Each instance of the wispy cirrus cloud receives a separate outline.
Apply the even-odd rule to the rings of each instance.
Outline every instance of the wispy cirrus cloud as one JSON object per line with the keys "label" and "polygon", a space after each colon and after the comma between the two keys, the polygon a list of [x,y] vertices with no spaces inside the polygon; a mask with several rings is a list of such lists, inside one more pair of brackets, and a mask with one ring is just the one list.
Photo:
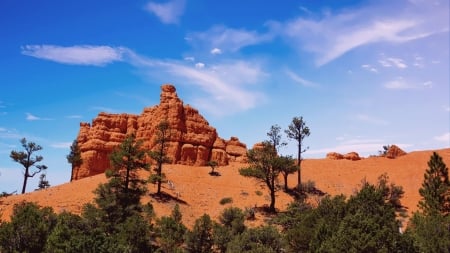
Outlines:
{"label": "wispy cirrus cloud", "polygon": [[132,64],[141,69],[148,75],[154,78],[159,78],[163,81],[167,79],[167,75],[171,76],[172,83],[178,83],[198,87],[200,92],[192,98],[193,105],[203,110],[219,116],[250,109],[265,101],[265,95],[259,91],[257,84],[264,82],[268,74],[264,71],[260,62],[249,60],[230,60],[208,65],[199,65],[191,62],[172,60],[161,60],[149,58],[135,53],[130,59]]}
{"label": "wispy cirrus cloud", "polygon": [[254,30],[240,29],[230,28],[222,25],[218,25],[212,27],[208,30],[201,32],[192,32],[188,34],[187,38],[189,38],[187,41],[195,47],[202,49],[208,48],[212,48],[212,52],[211,50],[210,53],[214,54],[226,52],[235,52],[243,48],[248,46],[255,45],[272,40],[275,34],[269,32],[267,33],[260,33]]}
{"label": "wispy cirrus cloud", "polygon": [[[441,5],[432,9],[410,4],[401,10],[392,7],[392,3],[385,1],[373,6],[368,6],[356,9],[349,9],[335,13],[326,12],[320,17],[299,17],[286,22],[274,22],[273,27],[289,41],[292,46],[300,50],[308,51],[316,54],[316,66],[322,66],[342,56],[352,50],[366,45],[383,42],[385,43],[398,44],[404,43],[428,37],[437,33],[448,32],[448,10],[448,3],[442,1]],[[405,67],[404,63],[398,62],[396,58],[392,58],[392,63],[398,67]],[[396,9],[396,13],[392,13],[392,9]]]}
{"label": "wispy cirrus cloud", "polygon": [[53,120],[50,118],[45,118],[36,116],[30,113],[26,113],[26,120],[31,121],[49,120]]}
{"label": "wispy cirrus cloud", "polygon": [[184,12],[185,6],[185,0],[172,0],[174,1],[169,1],[165,3],[161,3],[149,2],[145,7],[146,10],[151,13],[158,17],[161,22],[165,24],[178,24],[180,19]]}
{"label": "wispy cirrus cloud", "polygon": [[402,69],[407,68],[408,66],[403,59],[390,57],[385,58],[381,59],[377,62],[379,62],[381,66],[386,67],[394,67]]}
{"label": "wispy cirrus cloud", "polygon": [[[127,48],[122,47],[118,48],[101,46],[90,45],[88,46],[76,46],[68,47],[52,46],[49,48],[45,46],[37,47],[35,57],[45,60],[51,60],[65,64],[69,63],[72,64],[92,65],[105,64],[110,61],[116,60],[120,60],[141,69],[146,75],[154,77],[159,77],[163,82],[167,82],[167,74],[170,74],[172,80],[179,83],[193,85],[198,87],[205,93],[193,98],[196,102],[198,106],[213,113],[223,115],[249,109],[264,101],[265,96],[260,92],[251,90],[249,85],[253,85],[262,81],[267,77],[267,73],[262,69],[262,63],[255,60],[224,60],[221,62],[213,64],[208,64],[201,62],[195,62],[195,57],[187,57],[183,60],[155,59],[141,55]],[[72,58],[56,58],[56,52],[61,49],[63,53],[67,49],[70,54],[74,48],[92,49],[107,48],[112,50],[111,57],[96,58],[92,56],[82,58],[87,55],[82,49],[82,55],[77,55]],[[120,112],[116,109],[98,106],[92,106],[91,110],[103,111],[113,113]],[[42,118],[27,112],[27,120],[50,120],[47,118]],[[42,48],[46,48],[45,52],[50,52],[47,54],[39,51]],[[54,49],[57,51],[50,53]],[[227,108],[227,111],[222,109]]]}
{"label": "wispy cirrus cloud", "polygon": [[22,54],[45,60],[53,61],[58,63],[76,65],[81,65],[104,66],[110,63],[123,60],[122,56],[127,49],[120,47],[101,46],[81,45],[70,46],[68,47],[53,45],[27,45],[22,47]]}
{"label": "wispy cirrus cloud", "polygon": [[318,86],[317,84],[311,81],[305,79],[300,76],[289,69],[286,69],[285,72],[287,75],[289,77],[294,81],[306,87],[314,87]]}

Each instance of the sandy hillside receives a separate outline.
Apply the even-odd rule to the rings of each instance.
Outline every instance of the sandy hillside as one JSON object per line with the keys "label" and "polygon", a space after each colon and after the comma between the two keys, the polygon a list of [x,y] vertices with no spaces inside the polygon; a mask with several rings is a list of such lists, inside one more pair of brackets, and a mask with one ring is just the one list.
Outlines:
{"label": "sandy hillside", "polygon": [[[210,167],[194,167],[179,165],[166,165],[163,169],[167,177],[172,183],[163,185],[163,191],[174,198],[161,202],[148,196],[143,200],[152,202],[158,216],[169,214],[175,204],[179,202],[185,224],[191,226],[195,219],[206,213],[216,218],[224,208],[231,205],[242,208],[258,206],[262,206],[269,203],[268,193],[264,186],[251,179],[240,176],[238,170],[244,164],[234,163],[227,166],[216,168],[222,175],[217,177],[208,175]],[[363,178],[374,183],[380,174],[387,173],[391,182],[403,187],[405,193],[402,203],[407,206],[410,213],[416,210],[417,203],[420,197],[418,191],[423,180],[423,175],[432,151],[416,151],[395,159],[391,159],[376,157],[368,158],[358,161],[319,159],[305,159],[302,165],[303,169],[302,177],[303,181],[311,180],[315,182],[318,189],[331,195],[340,194],[350,195],[357,189]],[[66,210],[77,213],[81,211],[82,205],[91,201],[94,195],[93,191],[99,183],[107,182],[103,174],[52,187],[45,190],[0,199],[0,210],[3,214],[3,219],[8,219],[14,204],[23,201],[33,201],[43,206],[52,206],[57,213]],[[292,197],[279,190],[276,207],[281,210],[285,209],[288,203],[292,201]],[[449,168],[450,162],[450,149],[437,150]],[[220,200],[227,197],[232,198],[232,204],[220,205]],[[296,183],[297,174],[289,177],[289,186],[293,187]],[[153,185],[149,185],[149,193],[153,193],[157,188]],[[263,216],[258,216],[256,223],[263,221]]]}

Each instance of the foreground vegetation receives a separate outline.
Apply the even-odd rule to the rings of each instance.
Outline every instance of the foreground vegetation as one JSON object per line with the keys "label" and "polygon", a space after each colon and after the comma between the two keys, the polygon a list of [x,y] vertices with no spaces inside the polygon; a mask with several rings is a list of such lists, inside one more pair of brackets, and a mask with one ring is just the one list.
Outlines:
{"label": "foreground vegetation", "polygon": [[[157,217],[151,204],[142,203],[141,199],[147,192],[146,182],[152,181],[158,184],[162,182],[161,164],[157,164],[158,179],[154,180],[141,180],[136,171],[151,169],[145,162],[146,153],[141,148],[142,143],[129,136],[111,155],[111,170],[105,172],[110,181],[97,187],[93,203],[85,205],[80,215],[64,212],[57,215],[50,207],[41,207],[33,203],[20,203],[15,206],[10,221],[0,222],[0,252],[450,252],[450,186],[447,167],[437,153],[433,153],[429,161],[422,186],[419,191],[422,198],[419,204],[419,210],[411,218],[406,231],[402,231],[401,219],[407,214],[401,203],[403,192],[402,187],[389,183],[387,175],[381,175],[375,184],[363,181],[358,191],[351,196],[325,196],[313,205],[305,198],[296,199],[285,212],[270,214],[270,220],[260,227],[253,228],[246,226],[245,219],[254,218],[254,210],[242,210],[236,207],[225,208],[218,220],[214,221],[207,213],[198,218],[192,228],[187,228],[182,221],[182,214],[176,204],[170,216]],[[275,176],[285,167],[291,167],[294,161],[277,156],[277,148],[280,143],[279,128],[273,126],[268,134],[269,138],[260,148],[249,151],[250,167],[241,169],[241,174],[266,182],[271,192]],[[268,211],[275,212],[274,196]],[[163,157],[164,149],[158,154]]]}

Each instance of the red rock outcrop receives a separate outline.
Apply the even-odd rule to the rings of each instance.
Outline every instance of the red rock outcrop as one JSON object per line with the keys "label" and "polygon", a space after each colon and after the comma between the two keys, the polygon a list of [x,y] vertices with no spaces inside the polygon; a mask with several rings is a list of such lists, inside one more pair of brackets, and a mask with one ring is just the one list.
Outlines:
{"label": "red rock outcrop", "polygon": [[387,151],[385,155],[385,157],[392,159],[394,159],[400,156],[402,156],[408,154],[397,146],[395,145],[391,145]]}
{"label": "red rock outcrop", "polygon": [[344,155],[344,159],[355,161],[357,160],[361,160],[361,158],[358,153],[354,152],[349,152],[351,153],[348,153]]}
{"label": "red rock outcrop", "polygon": [[110,167],[109,154],[130,134],[135,134],[136,138],[144,141],[143,147],[149,150],[155,149],[155,139],[157,131],[157,126],[163,119],[169,123],[169,133],[167,154],[173,163],[200,166],[206,165],[209,160],[216,160],[220,166],[227,165],[229,161],[243,161],[247,151],[246,145],[234,137],[227,141],[219,137],[215,128],[209,125],[208,121],[194,108],[184,104],[177,96],[176,89],[173,85],[167,84],[161,86],[160,104],[152,107],[145,108],[140,115],[124,114],[113,114],[101,113],[90,123],[80,123],[80,129],[77,139],[83,161],[82,165],[74,169],[72,176],[74,180],[102,173]]}
{"label": "red rock outcrop", "polygon": [[331,153],[327,153],[326,158],[329,159],[336,160],[340,160],[344,158],[344,155],[341,154],[336,152],[329,152]]}

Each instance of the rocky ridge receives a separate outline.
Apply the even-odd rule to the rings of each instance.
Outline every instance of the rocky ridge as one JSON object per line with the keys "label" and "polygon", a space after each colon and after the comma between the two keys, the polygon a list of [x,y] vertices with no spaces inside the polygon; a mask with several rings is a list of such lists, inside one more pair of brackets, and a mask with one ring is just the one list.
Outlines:
{"label": "rocky ridge", "polygon": [[126,114],[110,114],[102,112],[90,123],[80,123],[80,129],[77,139],[83,163],[72,171],[72,179],[76,180],[102,173],[110,167],[109,154],[125,139],[127,135],[134,134],[137,139],[143,140],[143,148],[151,150],[155,147],[155,135],[157,131],[157,125],[165,119],[169,124],[170,135],[168,139],[169,146],[167,153],[173,163],[196,166],[202,166],[211,160],[217,161],[220,166],[226,165],[231,161],[244,161],[247,149],[245,144],[239,141],[238,137],[231,137],[228,141],[220,137],[214,127],[210,126],[208,122],[195,108],[184,104],[177,94],[174,86],[169,84],[161,85],[160,104],[145,108],[140,115]]}

